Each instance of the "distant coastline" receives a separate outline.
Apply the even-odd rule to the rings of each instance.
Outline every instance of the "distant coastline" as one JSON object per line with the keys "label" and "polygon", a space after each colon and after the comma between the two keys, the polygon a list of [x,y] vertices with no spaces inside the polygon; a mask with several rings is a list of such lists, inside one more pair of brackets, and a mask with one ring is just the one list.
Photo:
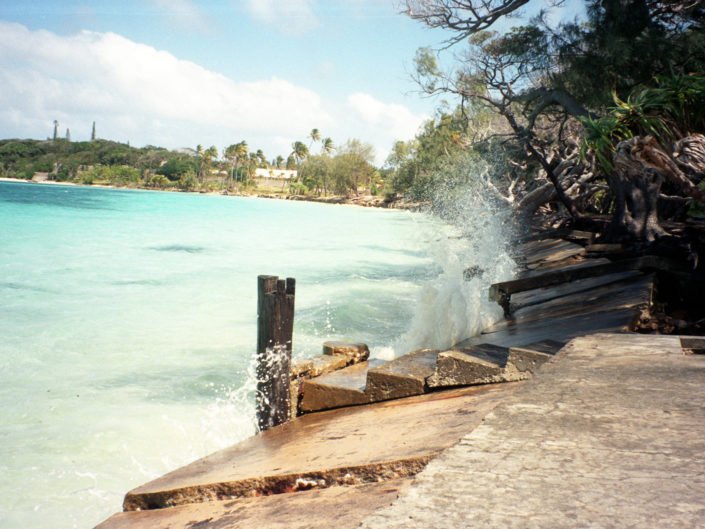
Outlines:
{"label": "distant coastline", "polygon": [[372,207],[386,209],[411,210],[415,211],[423,209],[426,205],[425,203],[408,201],[401,197],[390,199],[370,195],[348,196],[315,196],[250,192],[216,192],[186,191],[178,189],[157,189],[135,186],[121,186],[101,184],[83,184],[72,182],[61,182],[53,180],[47,180],[37,181],[29,179],[0,177],[0,182],[79,187],[87,188],[135,190],[177,193],[200,194],[208,195],[250,197],[283,200],[290,200],[342,205],[354,205],[364,207]]}

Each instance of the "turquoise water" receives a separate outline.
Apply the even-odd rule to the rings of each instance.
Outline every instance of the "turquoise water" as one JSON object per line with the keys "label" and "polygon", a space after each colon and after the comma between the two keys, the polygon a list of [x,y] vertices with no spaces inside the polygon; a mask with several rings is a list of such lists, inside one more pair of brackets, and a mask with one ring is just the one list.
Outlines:
{"label": "turquoise water", "polygon": [[[465,238],[447,238],[453,229],[423,214],[261,199],[0,182],[0,515],[0,528],[89,528],[119,509],[126,490],[255,433],[251,358],[256,344],[256,276],[261,273],[297,278],[294,357],[317,355],[325,339],[365,340],[377,356],[389,357],[406,348],[451,341],[496,316],[496,309],[484,307],[485,285],[458,282],[463,267],[479,256]],[[494,236],[485,241],[490,250],[487,281],[508,272],[508,264],[498,261]]]}

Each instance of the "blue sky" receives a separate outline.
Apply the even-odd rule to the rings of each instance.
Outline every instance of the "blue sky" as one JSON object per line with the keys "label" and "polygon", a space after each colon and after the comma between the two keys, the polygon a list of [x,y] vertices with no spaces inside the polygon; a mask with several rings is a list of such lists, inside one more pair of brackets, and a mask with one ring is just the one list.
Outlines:
{"label": "blue sky", "polygon": [[373,144],[380,163],[395,140],[412,138],[422,121],[430,117],[437,102],[422,98],[408,77],[416,48],[439,45],[448,35],[438,30],[432,31],[400,14],[398,0],[50,0],[2,0],[0,8],[0,137],[45,138],[51,134],[53,119],[59,120],[62,133],[68,127],[74,140],[89,139],[92,121],[96,121],[98,136],[136,145],[154,144],[172,148],[216,145],[220,149],[244,139],[252,150],[263,149],[269,158],[288,154],[292,141],[304,140],[314,126],[338,145],[353,137]]}

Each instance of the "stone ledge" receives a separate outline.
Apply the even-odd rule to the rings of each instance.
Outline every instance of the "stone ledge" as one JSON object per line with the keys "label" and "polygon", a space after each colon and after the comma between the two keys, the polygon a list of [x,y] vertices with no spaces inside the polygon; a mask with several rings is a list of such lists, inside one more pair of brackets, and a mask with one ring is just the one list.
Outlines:
{"label": "stone ledge", "polygon": [[426,379],[435,372],[438,354],[438,350],[430,349],[423,349],[409,353],[368,371],[365,392],[373,402],[406,397],[423,394],[427,390]]}

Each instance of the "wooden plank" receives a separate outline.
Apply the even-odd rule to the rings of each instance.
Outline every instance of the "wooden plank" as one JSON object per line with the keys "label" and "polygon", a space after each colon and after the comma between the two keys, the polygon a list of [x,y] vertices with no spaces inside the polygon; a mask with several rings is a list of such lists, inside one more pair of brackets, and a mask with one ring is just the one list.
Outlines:
{"label": "wooden plank", "polygon": [[584,255],[586,253],[583,247],[577,244],[559,239],[548,239],[524,244],[519,248],[520,256],[528,267],[534,267],[543,262],[550,262],[561,261],[572,257]]}
{"label": "wooden plank", "polygon": [[501,327],[461,342],[464,345],[471,345],[483,343],[489,343],[511,347],[516,345],[544,340],[568,341],[573,338],[596,332],[626,332],[632,329],[639,316],[637,311],[631,308],[617,308],[590,314],[576,314],[561,318],[526,322],[516,322],[508,321],[506,326]]}
{"label": "wooden plank", "polygon": [[523,307],[512,314],[511,319],[505,319],[485,329],[483,333],[497,330],[516,323],[526,323],[539,320],[546,321],[573,316],[591,317],[602,312],[625,308],[630,310],[636,315],[651,303],[654,280],[654,275],[650,274],[628,278],[616,283],[604,285],[585,291],[570,294],[543,302],[539,304]]}
{"label": "wooden plank", "polygon": [[280,280],[275,276],[260,275],[258,279],[258,318],[257,361],[257,390],[256,399],[258,428],[264,430],[290,420],[291,398],[290,375],[295,295],[295,279]]}
{"label": "wooden plank", "polygon": [[560,270],[571,270],[588,267],[598,264],[606,264],[612,262],[612,261],[606,258],[591,258],[579,257],[581,258],[572,259],[565,261],[550,263],[545,263],[541,268],[535,269],[527,269],[520,271],[517,275],[517,279],[521,279],[529,277],[533,277],[543,275],[549,271]]}
{"label": "wooden plank", "polygon": [[591,278],[581,279],[560,285],[521,292],[514,294],[511,299],[510,309],[513,314],[518,310],[525,307],[542,303],[571,294],[575,294],[583,292],[588,292],[598,287],[616,283],[643,275],[641,271],[627,271]]}
{"label": "wooden plank", "polygon": [[489,298],[504,307],[507,316],[510,312],[510,302],[512,294],[519,292],[557,285],[571,281],[632,270],[666,270],[674,272],[687,272],[686,268],[681,264],[670,259],[658,256],[645,256],[637,258],[576,268],[558,270],[539,275],[490,285]]}

